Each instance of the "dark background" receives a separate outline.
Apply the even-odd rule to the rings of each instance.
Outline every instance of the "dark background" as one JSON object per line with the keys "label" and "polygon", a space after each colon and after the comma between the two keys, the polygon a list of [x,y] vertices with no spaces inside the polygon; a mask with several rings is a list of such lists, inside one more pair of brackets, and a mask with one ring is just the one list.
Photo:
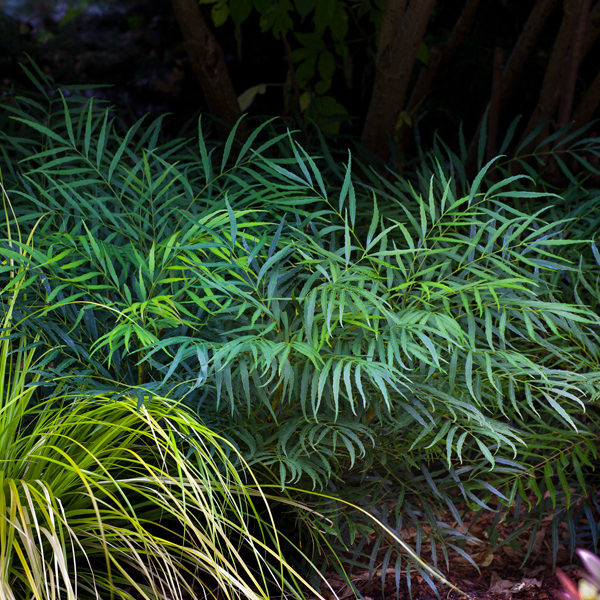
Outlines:
{"label": "dark background", "polygon": [[[193,72],[171,4],[168,0],[117,0],[67,2],[35,0],[5,0],[0,3],[0,94],[7,99],[28,83],[19,64],[34,61],[58,83],[92,86],[85,94],[110,100],[125,118],[169,112],[168,130],[177,135],[201,112],[208,112],[204,93]],[[494,52],[500,48],[508,58],[535,2],[516,0],[486,0],[480,3],[470,31],[448,62],[443,64],[423,102],[412,112],[410,126],[404,133],[400,151],[410,157],[420,148],[428,148],[436,131],[448,144],[456,146],[460,126],[468,143],[472,140],[491,96]],[[216,28],[211,20],[210,5],[201,5],[202,12],[220,44],[237,95],[258,84],[269,83],[265,93],[256,96],[248,111],[254,117],[281,116],[287,126],[305,129],[313,117],[319,122],[319,114],[302,113],[285,100],[285,84],[289,66],[282,43],[268,31],[262,33],[254,11],[242,25],[238,38],[231,20]],[[338,63],[330,94],[347,109],[333,135],[344,147],[359,141],[372,92],[375,71],[376,29],[364,16],[351,21],[346,39],[352,68],[350,80]],[[522,127],[536,107],[549,59],[566,7],[556,2],[510,99],[497,118],[500,135],[517,115],[524,115]],[[437,3],[422,41],[428,50],[446,41],[465,1],[450,0]],[[599,40],[580,63],[574,93],[575,105],[595,79],[600,61]],[[313,26],[310,18],[294,20],[294,32],[310,31]],[[417,59],[410,79],[413,86],[425,63]],[[299,46],[293,35],[287,35],[292,51]]]}

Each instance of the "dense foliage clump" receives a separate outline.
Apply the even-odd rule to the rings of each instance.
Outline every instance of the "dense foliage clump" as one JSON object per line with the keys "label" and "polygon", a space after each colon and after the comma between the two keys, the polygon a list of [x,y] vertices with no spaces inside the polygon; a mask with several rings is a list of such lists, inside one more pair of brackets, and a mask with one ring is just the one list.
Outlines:
{"label": "dense foliage clump", "polygon": [[[600,345],[597,305],[600,262],[588,222],[568,218],[585,187],[573,188],[576,200],[548,193],[529,176],[507,172],[526,161],[490,161],[471,182],[460,171],[460,160],[439,147],[436,160],[425,157],[413,180],[363,170],[362,180],[353,175],[350,155],[343,166],[324,147],[319,155],[306,152],[289,133],[274,134],[267,123],[238,143],[234,131],[223,146],[208,146],[200,123],[196,138],[161,141],[161,120],[121,129],[109,110],[91,100],[45,91],[39,99],[22,99],[10,108],[14,130],[3,137],[4,185],[20,227],[31,232],[27,239],[5,238],[0,253],[24,272],[14,309],[16,334],[36,338],[43,351],[36,369],[43,394],[111,394],[111,398],[135,399],[140,407],[158,396],[182,402],[231,443],[229,460],[241,463],[234,446],[254,468],[262,484],[275,486],[301,526],[299,532],[317,554],[332,543],[344,555],[375,559],[379,552],[400,572],[403,556],[420,569],[421,538],[427,532],[433,542],[428,558],[437,566],[450,548],[468,557],[469,525],[462,522],[466,508],[493,512],[531,529],[530,553],[542,515],[552,514],[553,542],[558,545],[560,523],[567,523],[574,544],[596,541],[598,507],[592,482],[597,450]],[[385,533],[373,547],[365,534],[378,523]],[[416,553],[402,540],[416,530]]]}

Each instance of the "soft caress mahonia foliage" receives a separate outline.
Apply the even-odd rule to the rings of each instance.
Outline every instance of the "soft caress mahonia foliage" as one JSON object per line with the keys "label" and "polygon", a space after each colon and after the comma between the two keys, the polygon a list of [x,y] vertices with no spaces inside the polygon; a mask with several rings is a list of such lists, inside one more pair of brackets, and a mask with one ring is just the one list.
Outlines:
{"label": "soft caress mahonia foliage", "polygon": [[[465,536],[457,502],[489,509],[489,501],[510,507],[534,499],[557,510],[556,529],[563,518],[575,529],[583,511],[592,525],[596,508],[587,499],[586,472],[595,456],[595,404],[599,391],[598,317],[581,302],[567,302],[562,281],[576,273],[573,257],[585,246],[563,237],[564,222],[518,209],[519,201],[555,202],[551,195],[532,192],[523,177],[507,177],[494,184],[485,184],[486,166],[462,196],[438,165],[416,190],[396,176],[372,176],[369,184],[353,180],[350,162],[341,170],[325,149],[325,160],[309,155],[288,135],[270,135],[269,124],[255,130],[239,148],[231,135],[222,149],[207,148],[201,127],[195,142],[186,139],[159,143],[161,121],[137,123],[122,136],[108,110],[101,110],[90,100],[46,96],[49,109],[31,101],[11,108],[20,133],[3,139],[5,187],[23,216],[43,214],[30,252],[30,289],[21,295],[23,326],[41,333],[56,350],[47,359],[53,387],[84,386],[96,390],[116,385],[141,399],[154,392],[180,398],[240,447],[249,461],[272,473],[281,486],[306,479],[312,486],[330,484],[375,504],[393,495],[396,514],[389,517],[392,528],[437,524],[433,535],[463,552]],[[351,541],[357,520],[338,513],[327,529]],[[456,525],[440,527],[441,509],[450,511]],[[12,258],[17,239],[1,249]]]}

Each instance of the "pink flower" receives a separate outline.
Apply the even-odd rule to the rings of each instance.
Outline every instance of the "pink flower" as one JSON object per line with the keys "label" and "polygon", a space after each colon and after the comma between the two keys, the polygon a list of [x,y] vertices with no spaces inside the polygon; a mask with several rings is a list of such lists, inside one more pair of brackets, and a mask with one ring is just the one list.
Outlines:
{"label": "pink flower", "polygon": [[577,552],[587,572],[587,576],[586,578],[590,584],[594,585],[596,588],[600,588],[600,558],[594,554],[584,549],[577,549]]}
{"label": "pink flower", "polygon": [[586,570],[586,575],[581,579],[577,585],[563,572],[557,568],[557,575],[562,585],[562,589],[559,593],[560,600],[600,600],[600,558],[587,550],[577,549],[577,552]]}

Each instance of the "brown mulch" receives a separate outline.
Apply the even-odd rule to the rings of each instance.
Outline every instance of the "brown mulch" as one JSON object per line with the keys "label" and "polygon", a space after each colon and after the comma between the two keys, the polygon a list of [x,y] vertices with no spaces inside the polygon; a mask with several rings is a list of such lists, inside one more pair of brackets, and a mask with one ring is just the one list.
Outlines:
{"label": "brown mulch", "polygon": [[[532,568],[525,568],[521,571],[511,570],[507,572],[493,568],[483,568],[479,574],[472,568],[454,568],[447,578],[453,585],[462,590],[462,594],[451,588],[437,583],[439,596],[443,600],[521,600],[553,600],[559,598],[560,584],[550,566],[540,566]],[[404,580],[397,592],[392,572],[382,590],[380,577],[369,580],[369,573],[355,573],[352,580],[366,600],[408,600],[412,597]],[[413,600],[437,600],[436,596],[426,581],[420,576],[413,574],[411,586]],[[338,576],[332,574],[328,579],[340,600],[344,600],[354,598],[354,592]],[[583,570],[576,566],[566,566],[561,569],[576,581],[582,576]],[[323,592],[326,598],[333,600],[334,595]]]}
{"label": "brown mulch", "polygon": [[[511,531],[511,525],[504,523],[492,525],[493,514],[489,514],[470,523],[469,533],[480,540],[463,548],[479,566],[479,571],[458,553],[448,550],[450,569],[446,570],[440,565],[447,579],[463,593],[435,581],[439,596],[443,600],[558,600],[561,587],[553,567],[551,531],[551,515],[544,520],[535,537],[531,554],[526,564],[522,565],[530,540],[531,531],[524,531],[508,545],[495,547],[486,541],[491,527],[499,531],[499,539],[506,539]],[[399,589],[396,588],[394,569],[388,568],[383,586],[381,570],[373,574],[366,570],[353,570],[350,579],[366,600],[436,600],[437,596],[426,581],[416,573],[412,574],[410,592],[406,582],[406,573],[402,573]],[[584,570],[579,565],[577,557],[572,557],[566,545],[562,543],[559,547],[556,559],[558,567],[576,582],[584,576]],[[349,600],[355,596],[351,588],[338,574],[330,573],[325,576],[340,600]],[[566,541],[568,537],[565,527],[559,525],[559,538]],[[427,561],[429,553],[425,544],[421,556]],[[333,600],[334,595],[322,589],[322,593],[329,600]],[[410,540],[410,531],[402,531],[404,539]]]}

